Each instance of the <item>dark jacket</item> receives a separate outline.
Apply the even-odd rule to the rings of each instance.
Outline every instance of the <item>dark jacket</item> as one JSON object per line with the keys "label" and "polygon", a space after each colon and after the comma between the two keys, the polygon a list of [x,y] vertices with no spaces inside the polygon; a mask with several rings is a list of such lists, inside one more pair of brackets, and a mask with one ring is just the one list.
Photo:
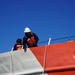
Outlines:
{"label": "dark jacket", "polygon": [[23,38],[23,48],[25,49],[27,45],[30,49],[30,47],[36,47],[37,45],[37,43],[39,40],[38,36],[34,33],[33,32],[29,32],[28,34],[27,32]]}
{"label": "dark jacket", "polygon": [[13,52],[15,50],[19,50],[23,49],[23,43],[21,38],[19,38],[16,40],[16,44],[14,45]]}

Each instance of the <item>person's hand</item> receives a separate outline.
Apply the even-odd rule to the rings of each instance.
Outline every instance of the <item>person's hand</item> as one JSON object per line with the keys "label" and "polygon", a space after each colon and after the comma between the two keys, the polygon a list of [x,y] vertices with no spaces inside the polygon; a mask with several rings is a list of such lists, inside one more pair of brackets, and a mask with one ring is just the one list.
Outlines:
{"label": "person's hand", "polygon": [[28,49],[24,48],[24,52],[28,51],[26,50]]}

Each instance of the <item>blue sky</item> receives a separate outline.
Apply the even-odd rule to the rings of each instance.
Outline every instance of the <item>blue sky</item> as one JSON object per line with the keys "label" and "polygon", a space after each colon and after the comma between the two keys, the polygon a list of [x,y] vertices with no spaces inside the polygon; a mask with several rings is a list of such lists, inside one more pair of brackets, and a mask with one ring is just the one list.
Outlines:
{"label": "blue sky", "polygon": [[[75,0],[0,0],[0,53],[11,51],[11,49],[14,45],[16,41],[17,38],[23,38],[24,34],[24,29],[25,27],[29,27],[30,28],[32,32],[34,32],[38,35],[39,39],[39,43],[40,42],[47,40],[51,37],[52,39],[61,38],[59,37],[75,36]],[[75,40],[75,38],[71,38],[74,40]],[[57,43],[55,42],[50,42],[53,43]],[[68,40],[64,40],[65,42]],[[42,44],[38,44],[39,46]],[[48,42],[44,43],[47,44],[47,43]],[[62,40],[61,42],[63,42]]]}

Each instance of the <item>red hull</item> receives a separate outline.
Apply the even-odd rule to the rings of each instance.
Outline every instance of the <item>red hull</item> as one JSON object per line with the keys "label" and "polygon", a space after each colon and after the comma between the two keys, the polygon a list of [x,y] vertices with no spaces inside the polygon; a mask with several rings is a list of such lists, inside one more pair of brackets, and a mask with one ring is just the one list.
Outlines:
{"label": "red hull", "polygon": [[75,75],[75,42],[68,42],[66,43],[54,44],[46,46],[42,46],[38,47],[30,48],[33,53],[44,69],[45,72],[49,75]]}

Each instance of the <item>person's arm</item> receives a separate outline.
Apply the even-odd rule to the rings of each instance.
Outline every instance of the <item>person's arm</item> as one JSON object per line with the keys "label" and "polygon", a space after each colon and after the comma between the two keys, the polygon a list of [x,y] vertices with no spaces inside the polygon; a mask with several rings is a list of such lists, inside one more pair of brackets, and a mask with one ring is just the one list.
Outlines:
{"label": "person's arm", "polygon": [[39,40],[38,36],[34,33],[33,32],[34,36],[34,37],[36,41],[36,45]]}
{"label": "person's arm", "polygon": [[26,53],[26,39],[27,38],[23,37],[23,48]]}

